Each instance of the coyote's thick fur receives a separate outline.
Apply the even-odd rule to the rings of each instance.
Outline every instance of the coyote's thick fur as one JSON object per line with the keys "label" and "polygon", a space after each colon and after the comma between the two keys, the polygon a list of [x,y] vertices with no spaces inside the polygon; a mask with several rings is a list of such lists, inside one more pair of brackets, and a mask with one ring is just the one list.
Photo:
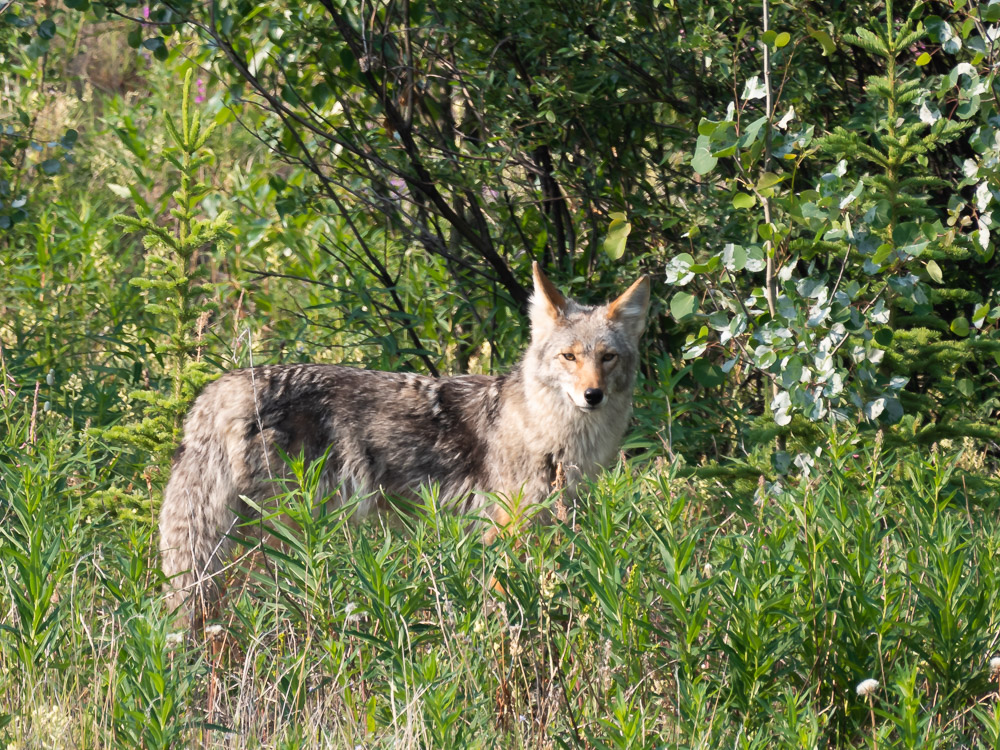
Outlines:
{"label": "coyote's thick fur", "polygon": [[164,496],[160,518],[162,568],[170,580],[170,606],[176,610],[192,594],[204,605],[214,601],[229,534],[237,532],[237,519],[251,515],[243,496],[262,503],[277,492],[274,480],[286,467],[280,452],[314,461],[328,452],[320,491],[340,490],[333,502],[361,496],[355,519],[385,507],[385,495],[414,498],[419,485],[438,484],[441,500],[463,513],[480,511],[501,527],[511,520],[490,495],[535,504],[550,495],[560,466],[568,489],[613,459],[628,425],[641,335],[649,301],[649,280],[643,276],[615,301],[595,308],[565,298],[535,265],[531,318],[531,343],[519,364],[509,374],[497,377],[473,375],[440,378],[315,364],[258,367],[230,372],[206,387],[187,416],[185,431]]}

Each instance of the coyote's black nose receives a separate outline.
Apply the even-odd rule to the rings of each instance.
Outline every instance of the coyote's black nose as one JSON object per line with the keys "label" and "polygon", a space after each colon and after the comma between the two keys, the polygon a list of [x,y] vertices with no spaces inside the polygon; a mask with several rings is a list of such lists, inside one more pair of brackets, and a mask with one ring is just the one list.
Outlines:
{"label": "coyote's black nose", "polygon": [[587,404],[591,406],[598,406],[603,400],[604,396],[602,390],[598,388],[587,388],[584,393],[584,398]]}

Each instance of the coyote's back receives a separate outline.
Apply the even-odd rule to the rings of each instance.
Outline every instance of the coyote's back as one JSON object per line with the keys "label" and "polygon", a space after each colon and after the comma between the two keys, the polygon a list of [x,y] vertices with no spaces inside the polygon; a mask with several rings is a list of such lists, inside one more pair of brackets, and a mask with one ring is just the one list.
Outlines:
{"label": "coyote's back", "polygon": [[339,489],[333,503],[358,496],[357,519],[384,508],[386,495],[413,499],[421,485],[437,484],[442,498],[459,512],[482,510],[501,526],[509,519],[487,498],[493,495],[535,503],[550,494],[560,466],[571,490],[580,477],[591,474],[614,457],[628,423],[641,334],[649,298],[649,282],[643,277],[613,303],[596,308],[565,299],[536,266],[531,312],[532,341],[520,363],[508,375],[435,378],[313,364],[258,367],[230,372],[206,387],[190,411],[163,502],[160,518],[162,567],[170,580],[170,607],[177,608],[193,595],[201,606],[211,605],[217,596],[219,575],[237,519],[251,515],[243,496],[261,504],[275,493],[274,480],[286,470],[282,453],[312,461],[326,455],[319,491],[325,495]]}

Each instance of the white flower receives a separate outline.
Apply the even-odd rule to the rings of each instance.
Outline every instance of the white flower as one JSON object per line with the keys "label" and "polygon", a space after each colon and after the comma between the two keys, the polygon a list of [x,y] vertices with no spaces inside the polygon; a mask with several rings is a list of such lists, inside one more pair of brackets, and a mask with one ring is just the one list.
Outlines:
{"label": "white flower", "polygon": [[214,625],[209,625],[204,628],[204,634],[207,639],[213,639],[222,633],[223,629],[222,625],[216,624],[212,624]]}
{"label": "white flower", "polygon": [[1000,678],[1000,656],[995,656],[989,660],[989,669],[991,678]]}
{"label": "white flower", "polygon": [[175,632],[167,634],[165,641],[167,649],[172,649],[179,645],[184,640],[185,632]]}
{"label": "white flower", "polygon": [[557,588],[557,584],[556,577],[553,571],[545,570],[540,574],[539,581],[539,588],[541,596],[544,601],[549,601],[553,598]]}
{"label": "white flower", "polygon": [[877,680],[869,678],[869,679],[864,680],[857,685],[856,690],[857,695],[861,697],[867,697],[874,693],[879,688],[879,683]]}
{"label": "white flower", "polygon": [[64,389],[71,395],[75,397],[81,395],[83,388],[83,383],[82,379],[78,373],[73,373],[70,377]]}

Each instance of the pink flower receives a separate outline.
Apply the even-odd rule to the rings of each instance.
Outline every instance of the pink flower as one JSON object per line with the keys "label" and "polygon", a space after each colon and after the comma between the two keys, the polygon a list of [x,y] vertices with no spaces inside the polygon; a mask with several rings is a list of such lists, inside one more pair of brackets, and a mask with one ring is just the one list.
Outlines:
{"label": "pink flower", "polygon": [[143,7],[143,18],[147,20],[148,20],[150,16],[150,10],[148,5]]}
{"label": "pink flower", "polygon": [[206,92],[206,88],[203,79],[199,78],[196,81],[197,94],[195,98],[195,103],[200,103],[204,101]]}

